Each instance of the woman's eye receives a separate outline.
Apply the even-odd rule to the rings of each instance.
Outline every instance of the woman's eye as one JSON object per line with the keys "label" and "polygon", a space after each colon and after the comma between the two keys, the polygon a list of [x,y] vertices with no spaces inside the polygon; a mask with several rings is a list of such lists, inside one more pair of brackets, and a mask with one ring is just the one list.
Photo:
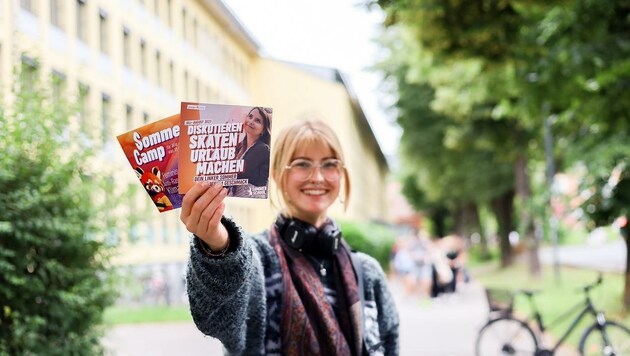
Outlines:
{"label": "woman's eye", "polygon": [[322,166],[325,169],[335,169],[339,166],[339,162],[337,161],[327,161],[323,163]]}
{"label": "woman's eye", "polygon": [[305,169],[309,169],[312,165],[310,162],[306,161],[298,161],[300,162],[296,162],[292,165],[295,167]]}

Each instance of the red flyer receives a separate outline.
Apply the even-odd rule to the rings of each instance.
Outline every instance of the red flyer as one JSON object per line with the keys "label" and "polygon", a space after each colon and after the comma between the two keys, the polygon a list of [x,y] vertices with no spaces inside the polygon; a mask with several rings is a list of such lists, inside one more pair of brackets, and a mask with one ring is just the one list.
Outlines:
{"label": "red flyer", "polygon": [[117,136],[120,145],[135,174],[160,213],[181,207],[183,195],[178,193],[178,149],[180,133],[180,115],[176,114]]}

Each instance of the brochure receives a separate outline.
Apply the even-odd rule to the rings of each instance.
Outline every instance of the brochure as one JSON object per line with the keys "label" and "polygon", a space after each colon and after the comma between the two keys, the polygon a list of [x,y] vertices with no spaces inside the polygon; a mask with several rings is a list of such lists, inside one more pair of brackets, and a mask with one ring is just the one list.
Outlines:
{"label": "brochure", "polygon": [[127,159],[142,185],[160,213],[181,207],[183,195],[178,193],[178,149],[180,133],[180,115],[176,114],[117,136],[118,141]]}
{"label": "brochure", "polygon": [[198,182],[220,183],[229,188],[227,196],[264,199],[268,197],[272,109],[268,107],[229,105],[190,102],[181,102],[180,123],[181,130],[179,152],[179,193],[184,194]]}

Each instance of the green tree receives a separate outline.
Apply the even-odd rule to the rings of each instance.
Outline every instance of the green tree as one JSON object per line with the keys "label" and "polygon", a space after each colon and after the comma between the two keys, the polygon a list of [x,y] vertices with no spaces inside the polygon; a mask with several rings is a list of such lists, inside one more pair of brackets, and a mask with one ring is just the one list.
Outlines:
{"label": "green tree", "polygon": [[[586,173],[583,185],[593,195],[583,204],[592,226],[609,224],[620,216],[627,216],[630,211],[628,196],[628,170],[630,150],[630,2],[613,0],[576,0],[547,12],[538,26],[532,30],[538,43],[543,44],[546,50],[537,63],[541,75],[539,80],[547,87],[555,88],[555,94],[546,96],[550,109],[555,118],[554,130],[565,166],[583,166]],[[626,308],[630,308],[630,261],[627,260],[623,301]],[[626,250],[630,257],[630,244],[625,234]]]}
{"label": "green tree", "polygon": [[[508,153],[516,151],[515,138],[518,127],[515,120],[498,120],[493,117],[492,106],[486,99],[486,82],[490,82],[490,76],[480,72],[479,61],[447,61],[438,63],[413,37],[414,31],[400,23],[388,28],[387,34],[396,33],[398,38],[384,37],[383,43],[389,49],[390,57],[378,66],[393,83],[398,99],[396,103],[397,120],[403,131],[400,148],[405,168],[404,192],[417,208],[428,212],[433,219],[434,227],[439,227],[438,236],[455,231],[464,236],[476,231],[485,236],[478,212],[481,206],[493,207],[503,241],[507,242],[508,234],[514,228],[511,217],[514,180],[514,168],[513,159]],[[502,246],[502,260],[504,265],[511,263],[511,245],[504,242]],[[446,226],[445,211],[452,217],[453,226]]]}
{"label": "green tree", "polygon": [[108,222],[112,203],[105,185],[109,181],[94,162],[94,144],[84,135],[75,135],[69,122],[73,112],[65,105],[36,90],[31,90],[24,87],[12,98],[8,98],[0,111],[0,231],[0,355],[90,355],[104,353],[100,345],[102,314],[105,308],[113,302],[114,295],[107,267],[110,249],[103,237],[108,230],[110,238],[115,235]]}
{"label": "green tree", "polygon": [[[563,169],[586,165],[586,183],[596,191],[606,191],[606,184],[617,168],[626,164],[622,152],[627,151],[630,120],[630,2],[615,0],[583,0],[557,1],[520,0],[494,1],[406,0],[376,0],[387,12],[386,24],[403,24],[413,30],[413,37],[429,54],[434,62],[456,74],[459,66],[478,60],[481,70],[475,82],[467,81],[465,76],[441,75],[448,80],[428,79],[437,92],[451,95],[436,95],[441,99],[432,103],[432,107],[447,108],[440,113],[454,112],[453,107],[468,115],[485,106],[491,110],[490,120],[512,121],[508,135],[515,144],[506,150],[515,162],[515,192],[518,197],[519,223],[535,250],[537,241],[533,237],[533,216],[539,212],[539,202],[548,200],[537,198],[530,181],[543,166],[543,128],[549,122],[555,138],[554,160]],[[606,205],[590,202],[589,208],[602,211],[587,214],[597,223],[609,222],[626,208],[608,209]],[[411,68],[426,68],[426,60],[407,61]],[[626,273],[626,296],[630,295],[630,265]],[[594,218],[606,214],[606,219]],[[467,107],[460,103],[473,102]],[[434,74],[424,69],[423,74]]]}

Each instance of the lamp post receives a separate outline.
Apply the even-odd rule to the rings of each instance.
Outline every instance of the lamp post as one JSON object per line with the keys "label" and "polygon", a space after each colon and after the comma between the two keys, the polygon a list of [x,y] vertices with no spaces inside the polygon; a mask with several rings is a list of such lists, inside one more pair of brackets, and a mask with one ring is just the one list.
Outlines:
{"label": "lamp post", "polygon": [[555,168],[553,156],[553,134],[551,128],[553,117],[549,113],[549,102],[544,102],[543,107],[544,123],[543,121],[546,164],[546,176],[549,189],[549,200],[550,216],[549,221],[550,235],[552,243],[552,259],[554,274],[554,278],[558,284],[560,281],[559,254],[557,226],[558,222],[554,212],[552,204],[553,188],[553,184],[555,172]]}

